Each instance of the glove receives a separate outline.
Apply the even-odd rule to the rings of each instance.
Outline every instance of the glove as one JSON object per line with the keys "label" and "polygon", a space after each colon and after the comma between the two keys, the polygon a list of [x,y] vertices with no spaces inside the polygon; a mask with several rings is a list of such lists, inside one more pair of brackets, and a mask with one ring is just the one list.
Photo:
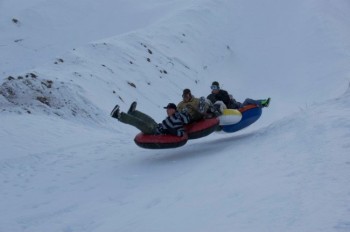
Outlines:
{"label": "glove", "polygon": [[159,134],[164,134],[164,130],[165,131],[162,124],[160,123],[159,123],[156,128],[156,133]]}
{"label": "glove", "polygon": [[184,135],[185,131],[183,129],[179,129],[178,131],[177,129],[177,136],[182,137]]}

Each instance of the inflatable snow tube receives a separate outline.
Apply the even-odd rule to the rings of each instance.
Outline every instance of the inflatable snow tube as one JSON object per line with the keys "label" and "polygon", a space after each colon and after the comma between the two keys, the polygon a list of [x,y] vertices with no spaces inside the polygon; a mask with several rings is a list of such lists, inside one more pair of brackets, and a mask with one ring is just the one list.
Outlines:
{"label": "inflatable snow tube", "polygon": [[203,137],[208,135],[215,131],[216,131],[217,128],[219,124],[219,119],[217,118],[212,118],[210,119],[205,119],[186,125],[186,131],[188,135],[188,139],[195,139]]}
{"label": "inflatable snow tube", "polygon": [[223,112],[223,114],[219,116],[220,124],[220,126],[236,124],[237,123],[242,120],[242,115],[240,111],[235,109],[224,109]]}
{"label": "inflatable snow tube", "polygon": [[182,146],[186,144],[188,139],[188,137],[186,133],[185,135],[181,137],[173,135],[149,135],[141,133],[138,133],[134,139],[134,141],[139,147],[149,149],[161,149],[174,148]]}
{"label": "inflatable snow tube", "polygon": [[222,131],[229,133],[232,133],[240,130],[246,127],[247,127],[257,121],[260,117],[262,113],[262,108],[256,105],[248,105],[238,110],[241,112],[242,116],[242,118],[238,123],[230,125],[226,125],[222,126]]}
{"label": "inflatable snow tube", "polygon": [[171,135],[149,135],[142,133],[137,134],[134,141],[139,147],[149,149],[161,149],[174,148],[182,146],[186,144],[189,139],[195,139],[200,138],[206,136],[210,134],[216,130],[219,123],[219,118],[213,118],[211,119],[206,119],[186,125],[185,128],[187,133],[182,137]]}

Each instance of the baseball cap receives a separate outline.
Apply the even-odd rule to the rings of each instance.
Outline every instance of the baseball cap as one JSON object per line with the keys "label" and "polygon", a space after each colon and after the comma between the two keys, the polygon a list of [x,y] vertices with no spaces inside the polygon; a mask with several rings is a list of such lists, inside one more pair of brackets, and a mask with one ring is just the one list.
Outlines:
{"label": "baseball cap", "polygon": [[177,110],[177,106],[173,103],[169,103],[168,105],[163,108],[166,109],[173,109]]}

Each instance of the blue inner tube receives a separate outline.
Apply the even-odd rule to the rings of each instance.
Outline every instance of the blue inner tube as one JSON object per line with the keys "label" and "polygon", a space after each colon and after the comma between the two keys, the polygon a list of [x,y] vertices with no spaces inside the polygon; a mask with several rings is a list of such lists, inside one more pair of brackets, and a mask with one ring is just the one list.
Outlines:
{"label": "blue inner tube", "polygon": [[257,106],[251,107],[253,106],[251,106],[244,109],[240,110],[242,114],[242,120],[235,124],[222,126],[222,131],[229,133],[232,133],[240,130],[246,127],[247,127],[257,121],[260,117],[262,113],[262,108]]}

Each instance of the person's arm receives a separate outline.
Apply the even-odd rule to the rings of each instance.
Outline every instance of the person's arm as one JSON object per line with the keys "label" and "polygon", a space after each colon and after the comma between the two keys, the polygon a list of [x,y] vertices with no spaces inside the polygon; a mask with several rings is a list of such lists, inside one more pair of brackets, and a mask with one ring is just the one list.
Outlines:
{"label": "person's arm", "polygon": [[214,104],[216,102],[216,98],[214,94],[209,94],[207,97],[208,101],[209,99],[211,103]]}
{"label": "person's arm", "polygon": [[190,121],[190,115],[186,112],[179,112],[179,116],[181,120],[184,124],[188,124]]}

